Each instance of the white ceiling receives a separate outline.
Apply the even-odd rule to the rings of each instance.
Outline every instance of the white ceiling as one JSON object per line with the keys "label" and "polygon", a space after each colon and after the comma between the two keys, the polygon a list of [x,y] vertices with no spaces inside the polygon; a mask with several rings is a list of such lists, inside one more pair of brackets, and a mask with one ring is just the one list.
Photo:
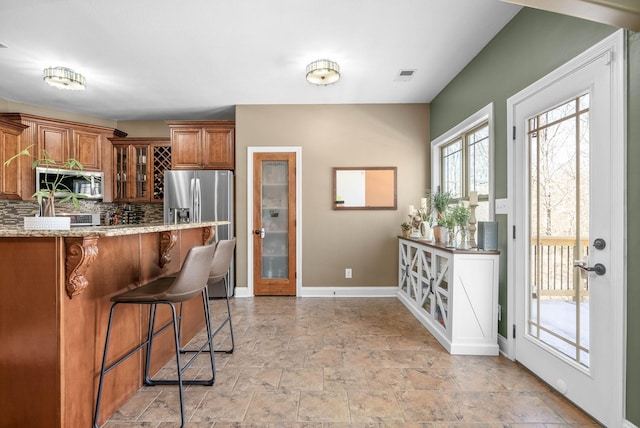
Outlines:
{"label": "white ceiling", "polygon": [[[235,104],[308,104],[429,103],[446,85],[521,8],[515,5],[496,0],[325,0],[318,2],[294,0],[0,0],[0,42],[9,48],[0,49],[0,98],[112,120],[233,119]],[[42,70],[50,66],[66,66],[84,75],[88,81],[86,91],[66,91],[47,86],[42,79]],[[322,57],[340,63],[342,77],[337,84],[325,87],[310,85],[304,78],[306,64]],[[394,80],[401,69],[417,69],[412,81],[400,82]]]}

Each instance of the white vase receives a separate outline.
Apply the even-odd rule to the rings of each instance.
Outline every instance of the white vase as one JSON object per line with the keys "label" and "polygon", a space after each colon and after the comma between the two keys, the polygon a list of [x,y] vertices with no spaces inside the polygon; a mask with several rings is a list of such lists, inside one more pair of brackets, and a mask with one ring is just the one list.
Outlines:
{"label": "white vase", "polygon": [[428,222],[422,222],[421,225],[421,231],[422,239],[427,240],[432,240],[433,238],[433,232],[431,227]]}

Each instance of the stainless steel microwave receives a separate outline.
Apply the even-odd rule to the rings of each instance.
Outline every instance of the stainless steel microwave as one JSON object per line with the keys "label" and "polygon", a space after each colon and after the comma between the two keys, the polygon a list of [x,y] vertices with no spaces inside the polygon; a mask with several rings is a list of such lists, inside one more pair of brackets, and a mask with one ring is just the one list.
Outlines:
{"label": "stainless steel microwave", "polygon": [[[58,182],[56,188],[82,195],[84,199],[99,200],[103,199],[103,194],[104,172],[77,170],[68,170],[52,168],[36,167],[36,191],[50,187],[51,183]],[[61,198],[67,195],[60,192],[55,194],[55,196]]]}

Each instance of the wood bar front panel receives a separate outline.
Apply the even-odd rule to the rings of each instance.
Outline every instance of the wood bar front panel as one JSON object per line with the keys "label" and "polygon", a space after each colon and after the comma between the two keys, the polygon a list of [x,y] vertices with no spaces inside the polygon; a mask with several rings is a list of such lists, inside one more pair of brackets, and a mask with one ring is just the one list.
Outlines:
{"label": "wood bar front panel", "polygon": [[0,427],[18,427],[22,426],[45,427],[60,426],[60,373],[58,345],[59,337],[58,323],[57,254],[59,248],[55,238],[0,238],[0,269],[1,275],[0,322]]}
{"label": "wood bar front panel", "polygon": [[[202,228],[177,231],[178,242],[172,251],[172,261],[161,270],[159,263],[159,232],[98,238],[99,254],[85,274],[90,285],[80,294],[69,299],[65,289],[65,252],[64,238],[0,238],[0,268],[2,273],[0,311],[0,427],[24,426],[28,420],[28,427],[91,427],[112,295],[139,286],[160,276],[178,271],[189,249],[193,246],[202,244]],[[141,351],[105,376],[100,423],[104,421],[141,387],[145,353]],[[112,361],[141,343],[147,332],[148,305],[119,305],[116,309],[108,359]],[[183,337],[185,343],[204,327],[201,299],[195,298],[185,306]],[[163,333],[154,344],[153,371],[159,370],[174,354],[171,334]]]}

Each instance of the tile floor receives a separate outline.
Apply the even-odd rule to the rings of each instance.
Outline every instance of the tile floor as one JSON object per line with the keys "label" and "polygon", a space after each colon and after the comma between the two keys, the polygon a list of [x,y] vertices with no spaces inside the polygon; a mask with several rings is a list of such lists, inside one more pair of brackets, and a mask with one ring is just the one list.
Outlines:
{"label": "tile floor", "polygon": [[[502,357],[450,356],[396,298],[317,298],[258,297],[231,299],[237,349],[232,355],[216,354],[217,378],[213,387],[188,386],[185,393],[185,403],[189,428],[264,427],[336,428],[341,427],[469,427],[482,428],[505,427],[593,427],[597,425],[590,417],[569,403],[520,366]],[[176,386],[143,387],[105,423],[104,428],[178,427],[180,418]],[[219,314],[225,302],[216,299],[210,303],[214,314]],[[218,347],[228,346],[228,336],[221,333],[216,338]],[[202,370],[207,357],[202,358],[192,370]]]}

